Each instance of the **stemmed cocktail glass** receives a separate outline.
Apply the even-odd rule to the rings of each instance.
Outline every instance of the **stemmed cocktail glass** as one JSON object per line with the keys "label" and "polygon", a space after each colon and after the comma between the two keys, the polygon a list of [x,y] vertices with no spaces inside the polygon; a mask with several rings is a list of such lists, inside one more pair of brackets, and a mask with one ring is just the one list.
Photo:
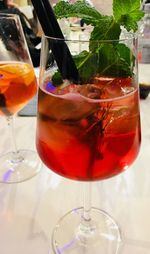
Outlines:
{"label": "stemmed cocktail glass", "polygon": [[0,18],[0,115],[5,116],[8,121],[8,125],[10,126],[10,131],[12,139],[13,151],[7,153],[0,156],[0,182],[11,183],[15,183],[24,181],[30,178],[35,175],[39,171],[40,167],[40,162],[36,152],[29,150],[18,150],[16,145],[15,138],[15,134],[13,126],[13,117],[19,110],[23,108],[32,97],[36,94],[37,88],[37,83],[33,67],[28,50],[26,42],[20,21],[18,15],[12,15],[0,13]]}
{"label": "stemmed cocktail glass", "polygon": [[[78,208],[74,208],[60,219],[53,232],[52,243],[54,252],[58,254],[62,253],[111,254],[117,253],[121,240],[120,230],[116,222],[105,212],[97,208],[92,207],[90,202],[91,196],[90,186],[92,182],[101,180],[112,177],[126,170],[134,161],[138,155],[140,144],[140,126],[139,103],[137,72],[137,39],[133,34],[129,34],[126,38],[115,40],[90,41],[66,40],[43,36],[42,44],[40,74],[40,80],[38,98],[37,139],[37,149],[40,157],[47,167],[61,176],[81,182],[81,185],[86,185],[84,207]],[[71,53],[79,75],[78,79],[73,75],[70,74],[67,56],[66,45]],[[61,70],[56,59],[55,55],[56,49],[61,49]]]}

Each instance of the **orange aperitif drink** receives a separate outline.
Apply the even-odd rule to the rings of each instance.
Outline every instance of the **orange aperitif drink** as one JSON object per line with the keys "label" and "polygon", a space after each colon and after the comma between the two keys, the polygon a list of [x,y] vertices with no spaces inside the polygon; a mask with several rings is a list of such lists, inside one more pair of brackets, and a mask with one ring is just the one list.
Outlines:
{"label": "orange aperitif drink", "polygon": [[37,83],[33,68],[30,64],[22,62],[3,62],[1,63],[0,64],[0,115],[12,115],[17,112],[24,107],[27,102],[36,94],[37,88]]}

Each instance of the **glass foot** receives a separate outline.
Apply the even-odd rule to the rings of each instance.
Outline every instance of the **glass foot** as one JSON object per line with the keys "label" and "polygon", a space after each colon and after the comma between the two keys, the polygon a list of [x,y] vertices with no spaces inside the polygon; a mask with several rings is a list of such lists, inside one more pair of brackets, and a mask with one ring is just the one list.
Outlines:
{"label": "glass foot", "polygon": [[114,220],[105,212],[99,209],[95,208],[91,208],[91,216],[92,220],[86,222],[82,220],[83,208],[78,208],[71,211],[65,215],[60,219],[53,232],[52,240],[52,244],[54,253],[59,254],[101,254],[118,254],[121,244],[121,237],[120,230],[118,226]]}
{"label": "glass foot", "polygon": [[10,152],[0,156],[0,182],[3,183],[17,183],[25,181],[31,178],[37,174],[40,171],[41,165],[40,159],[35,151],[27,150],[20,150],[15,154],[12,152]]}

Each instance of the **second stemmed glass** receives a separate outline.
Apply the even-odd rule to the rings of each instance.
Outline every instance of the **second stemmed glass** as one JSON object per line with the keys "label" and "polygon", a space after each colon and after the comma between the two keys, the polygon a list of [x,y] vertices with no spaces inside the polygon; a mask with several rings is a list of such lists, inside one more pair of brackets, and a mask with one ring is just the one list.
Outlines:
{"label": "second stemmed glass", "polygon": [[[101,180],[112,177],[126,170],[136,158],[138,154],[140,145],[140,128],[139,105],[138,83],[137,76],[137,39],[132,35],[127,37],[117,40],[88,41],[66,40],[43,36],[42,44],[40,74],[40,83],[38,97],[37,141],[37,149],[40,156],[46,166],[61,176],[78,181],[85,186],[84,207],[79,208],[75,208],[60,219],[53,232],[52,243],[53,249],[55,253],[79,254],[83,253],[90,254],[117,254],[121,239],[120,228],[110,215],[98,208],[91,207],[91,183],[97,180]],[[70,73],[67,55],[66,44],[71,52],[79,74],[79,80],[76,79],[76,75]],[[60,49],[60,62],[57,64],[58,58],[58,54],[56,60],[57,49]],[[61,61],[61,67],[58,65]]]}
{"label": "second stemmed glass", "polygon": [[18,150],[16,145],[14,128],[13,125],[13,118],[14,114],[24,107],[31,98],[36,94],[37,90],[37,83],[25,38],[19,17],[16,15],[4,14],[0,13],[0,53],[1,57],[0,62],[0,115],[6,117],[10,128],[12,143],[13,147],[12,152],[9,152],[0,156],[0,182],[9,183],[15,183],[24,181],[32,177],[39,172],[41,165],[38,155],[35,151],[27,150]]}

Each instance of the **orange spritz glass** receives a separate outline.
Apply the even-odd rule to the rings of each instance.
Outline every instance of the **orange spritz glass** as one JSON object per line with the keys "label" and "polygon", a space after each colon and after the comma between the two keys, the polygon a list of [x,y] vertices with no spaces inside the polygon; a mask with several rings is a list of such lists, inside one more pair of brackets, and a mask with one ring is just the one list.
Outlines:
{"label": "orange spritz glass", "polygon": [[15,140],[15,134],[13,124],[14,115],[25,106],[32,97],[36,95],[37,89],[37,81],[35,75],[34,70],[28,49],[26,41],[19,17],[16,15],[12,15],[0,13],[0,45],[1,43],[0,52],[1,57],[0,64],[0,116],[5,116],[8,121],[8,125],[11,129],[10,130],[12,142],[12,152],[9,152],[0,156],[0,182],[11,183],[15,183],[27,180],[39,172],[40,166],[39,159],[35,151],[27,150],[18,150]]}

